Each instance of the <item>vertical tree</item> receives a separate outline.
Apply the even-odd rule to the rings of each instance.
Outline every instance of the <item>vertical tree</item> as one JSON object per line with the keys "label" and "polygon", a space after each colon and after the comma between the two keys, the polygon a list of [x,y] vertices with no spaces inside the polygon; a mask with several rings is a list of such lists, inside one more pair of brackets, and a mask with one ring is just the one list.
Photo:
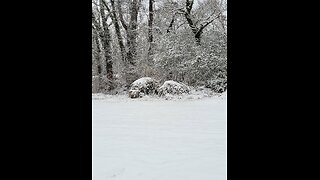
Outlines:
{"label": "vertical tree", "polygon": [[120,49],[121,54],[121,58],[124,63],[127,63],[125,62],[126,56],[126,50],[124,45],[123,38],[121,34],[121,30],[120,27],[119,22],[116,11],[115,4],[114,0],[110,0],[111,4],[111,10],[108,6],[105,0],[103,0],[103,4],[110,14],[111,19],[112,19],[115,30],[116,35],[118,40],[118,44]]}
{"label": "vertical tree", "polygon": [[127,87],[138,77],[136,72],[137,52],[137,41],[138,31],[137,33],[138,24],[137,19],[138,21],[139,3],[141,1],[135,0],[130,0],[129,3],[129,14],[130,18],[129,19],[129,24],[125,21],[123,16],[122,7],[119,1],[118,1],[117,5],[119,16],[119,18],[123,28],[124,28],[127,36],[126,40],[127,44],[126,62],[125,65],[125,77],[127,85]]}
{"label": "vertical tree", "polygon": [[148,40],[149,44],[148,53],[148,59],[149,65],[152,65],[153,59],[154,50],[153,35],[153,19],[154,15],[153,6],[154,0],[149,0],[149,11],[148,28]]}
{"label": "vertical tree", "polygon": [[129,7],[130,9],[130,16],[129,27],[127,31],[128,37],[128,39],[127,39],[129,50],[128,48],[128,53],[127,58],[128,56],[128,61],[131,65],[135,66],[137,54],[137,28],[138,22],[137,24],[138,12],[138,0],[132,0]]}
{"label": "vertical tree", "polygon": [[101,5],[103,0],[99,0],[99,4],[98,5],[95,1],[95,8],[93,9],[92,16],[92,20],[94,32],[94,40],[96,48],[99,52],[99,56],[101,50],[103,57],[99,57],[99,61],[100,61],[98,66],[99,82],[100,89],[102,88],[103,89],[109,91],[113,89],[114,88],[113,77],[113,63],[111,53],[111,36],[108,23],[107,22],[109,16],[105,12],[105,8]]}
{"label": "vertical tree", "polygon": [[98,36],[97,31],[93,25],[92,27],[92,77],[93,75],[92,84],[92,92],[94,93],[98,93],[100,89],[100,78],[101,72],[100,55],[100,50],[98,42]]}
{"label": "vertical tree", "polygon": [[[107,20],[108,18],[105,12],[106,8],[102,5],[101,6],[100,10],[102,25],[102,30],[101,37],[102,43],[104,50],[105,59],[106,63],[106,73],[108,81],[110,81],[111,84],[113,80],[113,65],[111,53],[111,37],[110,33],[109,26],[107,23]],[[104,0],[100,0],[100,4],[102,4],[102,2]],[[112,89],[112,86],[111,87]]]}

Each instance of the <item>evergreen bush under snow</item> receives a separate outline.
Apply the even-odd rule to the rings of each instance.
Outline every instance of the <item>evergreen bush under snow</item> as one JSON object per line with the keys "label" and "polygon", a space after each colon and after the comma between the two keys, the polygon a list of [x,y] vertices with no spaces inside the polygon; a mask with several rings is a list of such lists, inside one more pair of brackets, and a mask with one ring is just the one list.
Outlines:
{"label": "evergreen bush under snow", "polygon": [[171,95],[175,95],[188,94],[190,92],[190,88],[186,85],[182,83],[179,83],[171,80],[169,81],[165,81],[163,85],[159,88],[158,92],[159,96],[164,96],[169,94]]}
{"label": "evergreen bush under snow", "polygon": [[217,93],[222,93],[226,91],[227,87],[227,80],[222,78],[218,79],[210,80],[207,81],[205,86],[206,88],[210,88],[213,91]]}
{"label": "evergreen bush under snow", "polygon": [[129,92],[129,97],[132,98],[136,98],[141,97],[144,95],[152,95],[157,93],[157,88],[159,87],[158,83],[155,79],[148,77],[145,77],[138,79],[132,83]]}

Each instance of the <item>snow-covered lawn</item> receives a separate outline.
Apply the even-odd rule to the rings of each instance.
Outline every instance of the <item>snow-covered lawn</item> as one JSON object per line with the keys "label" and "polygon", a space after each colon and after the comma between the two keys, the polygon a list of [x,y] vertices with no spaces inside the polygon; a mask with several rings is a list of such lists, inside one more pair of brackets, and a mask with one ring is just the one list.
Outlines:
{"label": "snow-covered lawn", "polygon": [[93,96],[92,105],[92,121],[93,131],[92,138],[93,142],[92,153],[93,164],[92,168],[93,172],[93,180],[107,180],[109,179],[120,180],[226,180],[226,95],[220,96],[209,97],[197,100],[193,99],[173,100],[156,99],[150,98],[132,99],[122,96],[107,97]]}

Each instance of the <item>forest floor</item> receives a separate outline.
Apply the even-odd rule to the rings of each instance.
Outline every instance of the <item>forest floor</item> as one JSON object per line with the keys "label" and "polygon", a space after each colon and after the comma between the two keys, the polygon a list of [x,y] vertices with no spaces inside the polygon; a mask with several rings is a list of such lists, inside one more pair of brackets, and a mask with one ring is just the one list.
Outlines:
{"label": "forest floor", "polygon": [[220,96],[216,95],[209,97],[200,96],[184,97],[168,100],[162,98],[146,97],[135,99],[131,99],[126,96],[110,96],[99,94],[92,95],[92,165],[92,176],[93,180],[179,180],[226,180],[226,103],[227,99],[226,92]]}

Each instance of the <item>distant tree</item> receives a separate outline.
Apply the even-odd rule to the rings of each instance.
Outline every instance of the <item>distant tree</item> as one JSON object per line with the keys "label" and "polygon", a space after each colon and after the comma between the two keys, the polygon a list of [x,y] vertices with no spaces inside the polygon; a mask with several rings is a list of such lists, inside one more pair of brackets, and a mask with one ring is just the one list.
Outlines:
{"label": "distant tree", "polygon": [[[100,4],[102,4],[102,0],[98,0],[100,1],[94,2],[95,8],[92,9],[92,25],[94,33],[94,40],[97,51],[98,49],[99,58],[97,56],[96,59],[99,59],[99,64],[97,67],[98,71],[99,81],[100,91],[109,91],[113,89],[114,89],[113,76],[113,63],[111,53],[111,36],[109,28],[109,24],[107,23],[109,15],[106,14],[105,7]],[[100,56],[103,55],[103,57]]]}
{"label": "distant tree", "polygon": [[130,0],[129,3],[129,23],[127,23],[124,19],[122,9],[122,7],[119,0],[117,6],[118,8],[119,18],[123,28],[124,28],[127,36],[126,40],[127,44],[126,62],[125,65],[125,77],[127,85],[127,89],[131,83],[138,78],[138,76],[136,72],[137,54],[137,43],[138,31],[137,33],[138,24],[137,19],[138,21],[138,14],[140,5],[138,0]]}
{"label": "distant tree", "polygon": [[152,65],[153,63],[154,45],[153,38],[153,23],[154,15],[153,6],[154,0],[149,0],[149,11],[148,28],[148,40],[149,44],[148,53],[148,61],[149,65]]}
{"label": "distant tree", "polygon": [[170,32],[175,21],[176,15],[180,14],[184,15],[185,18],[194,35],[194,37],[198,45],[202,44],[201,43],[201,36],[203,32],[204,29],[210,24],[221,17],[222,12],[219,6],[220,3],[216,0],[212,0],[211,4],[213,5],[212,13],[210,14],[208,18],[205,19],[200,22],[199,21],[194,19],[191,11],[192,11],[194,0],[186,0],[185,3],[185,8],[178,8],[176,12],[174,12],[172,19],[166,32]]}

